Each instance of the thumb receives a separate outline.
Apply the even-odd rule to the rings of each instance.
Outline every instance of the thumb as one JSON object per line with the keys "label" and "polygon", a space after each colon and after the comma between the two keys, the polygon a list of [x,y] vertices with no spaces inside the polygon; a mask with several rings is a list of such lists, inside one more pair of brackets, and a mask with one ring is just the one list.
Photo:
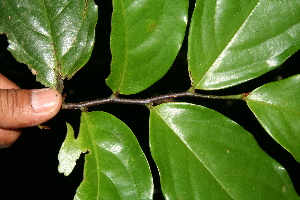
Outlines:
{"label": "thumb", "polygon": [[47,121],[53,117],[57,114],[61,107],[62,99],[61,94],[57,90],[51,89],[28,90],[22,89],[0,89],[0,127],[7,129],[16,129],[34,126],[38,125]]}

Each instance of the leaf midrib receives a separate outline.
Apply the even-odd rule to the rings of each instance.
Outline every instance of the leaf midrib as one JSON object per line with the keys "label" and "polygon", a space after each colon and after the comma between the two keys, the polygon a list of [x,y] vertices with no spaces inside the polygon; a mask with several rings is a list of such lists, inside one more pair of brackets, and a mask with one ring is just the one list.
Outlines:
{"label": "leaf midrib", "polygon": [[[222,185],[222,184],[215,176],[209,168],[208,169],[206,165],[204,165],[204,161],[203,163],[200,158],[193,152],[189,145],[188,145],[182,140],[181,139],[177,134],[175,134],[178,138],[178,139],[184,143],[186,147],[191,151],[194,156],[200,160],[202,165],[206,168],[208,172],[212,175],[222,188],[226,188],[226,187]],[[159,117],[159,118],[163,120],[163,121],[166,125],[168,127],[174,132],[175,132],[168,123],[162,116],[161,118],[161,115],[159,111],[157,109],[153,108],[153,110]],[[229,194],[227,190],[225,190],[228,195],[233,199],[234,199],[230,193]]]}
{"label": "leaf midrib", "polygon": [[[290,108],[282,106],[277,104],[273,104],[265,101],[261,101],[253,99],[249,99],[245,101],[248,102],[246,101],[250,102],[248,101],[252,102],[251,101],[256,103],[263,104],[265,106],[271,106],[277,108],[281,110],[286,110],[286,112],[292,112],[298,114],[300,117],[300,111]],[[250,107],[252,106],[247,105]]]}
{"label": "leaf midrib", "polygon": [[[115,92],[118,94],[119,92],[120,94],[121,89],[121,85],[124,80],[126,68],[127,68],[128,48],[128,37],[127,33],[128,35],[127,25],[127,21],[125,17],[125,11],[124,4],[124,0],[121,0],[122,13],[121,13],[124,20],[123,22],[124,22],[125,29],[124,33],[125,31],[125,51],[123,67],[123,73],[121,73],[120,81],[119,82],[118,87]],[[114,12],[116,12],[115,10]]]}
{"label": "leaf midrib", "polygon": [[235,39],[239,34],[240,32],[243,28],[247,22],[249,18],[256,9],[258,5],[259,5],[262,0],[259,0],[252,10],[240,26],[237,30],[236,32],[227,44],[222,51],[217,57],[211,65],[206,71],[198,82],[194,87],[194,88],[198,88],[200,83],[203,81],[204,77],[206,77],[209,72],[213,67],[214,69],[215,63],[216,63],[223,58],[226,53],[226,52],[235,40]]}
{"label": "leaf midrib", "polygon": [[49,14],[48,6],[46,4],[45,0],[43,0],[43,2],[45,13],[49,27],[49,31],[50,31],[49,37],[52,42],[52,45],[49,46],[52,46],[52,52],[55,63],[54,64],[54,70],[53,68],[56,77],[55,78],[56,83],[55,84],[55,89],[58,89],[61,93],[63,88],[62,87],[61,89],[62,85],[61,81],[62,82],[61,78],[62,76],[60,70],[60,68],[59,59],[57,54],[58,53],[54,50],[57,49],[57,45],[53,38],[53,36],[54,32],[55,32],[53,27],[51,21]]}
{"label": "leaf midrib", "polygon": [[90,141],[90,147],[85,147],[85,148],[90,150],[91,151],[90,153],[94,152],[94,156],[93,156],[96,161],[97,169],[98,169],[97,172],[97,197],[101,196],[100,195],[99,193],[100,189],[100,175],[99,171],[100,171],[100,166],[99,163],[100,163],[97,154],[96,156],[97,152],[96,149],[95,145],[96,146],[94,142],[95,140],[91,139],[93,138],[93,134],[92,133],[90,121],[87,116],[86,114],[82,113],[87,125]]}

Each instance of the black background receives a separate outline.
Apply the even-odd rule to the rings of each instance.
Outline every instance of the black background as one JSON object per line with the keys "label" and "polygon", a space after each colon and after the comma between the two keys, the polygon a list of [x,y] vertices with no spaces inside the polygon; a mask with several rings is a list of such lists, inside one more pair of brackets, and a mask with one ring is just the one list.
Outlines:
{"label": "black background", "polygon": [[[41,130],[36,127],[24,129],[23,134],[16,143],[9,148],[0,150],[0,199],[73,199],[76,190],[83,178],[83,155],[73,172],[67,177],[57,172],[58,161],[57,155],[66,133],[65,122],[69,122],[78,131],[80,111],[76,110],[62,110],[56,117],[45,124],[51,128],[50,130]],[[96,1],[99,11],[99,17],[96,29],[96,40],[94,49],[91,57],[87,64],[70,80],[65,81],[66,102],[77,102],[107,97],[111,95],[111,90],[105,85],[105,80],[108,76],[111,58],[109,43],[110,25],[112,7],[111,2]],[[235,121],[253,134],[260,146],[271,156],[286,168],[298,193],[300,193],[300,164],[268,135],[259,124],[244,102],[232,100],[212,100],[184,98],[178,100],[202,105],[214,109]],[[92,107],[88,111],[101,110],[113,114],[124,122],[132,129],[139,141],[149,161],[154,178],[155,186],[155,199],[163,199],[160,189],[158,173],[149,152],[148,137],[148,122],[149,112],[145,106],[110,104]],[[139,94],[131,95],[130,98],[146,98],[154,95],[185,91],[190,87],[186,60],[187,46],[186,39],[172,67],[164,77],[152,86]],[[18,63],[6,49],[8,43],[5,35],[0,35],[0,72],[25,89],[40,88],[44,87],[35,81],[35,77],[31,74],[26,65]],[[234,87],[218,91],[206,92],[201,93],[220,95],[235,94],[249,92],[265,83],[278,80],[278,78],[286,78],[295,74],[299,74],[299,52],[292,56],[280,67],[258,78]],[[190,1],[192,8],[195,1]]]}

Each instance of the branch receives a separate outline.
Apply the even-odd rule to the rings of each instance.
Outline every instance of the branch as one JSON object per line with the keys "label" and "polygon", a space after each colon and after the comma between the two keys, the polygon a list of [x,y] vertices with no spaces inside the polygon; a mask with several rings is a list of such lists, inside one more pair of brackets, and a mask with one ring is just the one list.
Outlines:
{"label": "branch", "polygon": [[207,98],[212,99],[234,99],[245,100],[245,97],[249,94],[247,93],[236,95],[220,96],[199,94],[188,92],[179,92],[181,93],[177,93],[162,95],[160,96],[143,99],[131,99],[112,97],[88,101],[77,103],[63,103],[62,108],[63,109],[84,109],[88,107],[98,105],[112,103],[128,104],[143,105],[152,104],[158,101],[172,98],[185,97]]}

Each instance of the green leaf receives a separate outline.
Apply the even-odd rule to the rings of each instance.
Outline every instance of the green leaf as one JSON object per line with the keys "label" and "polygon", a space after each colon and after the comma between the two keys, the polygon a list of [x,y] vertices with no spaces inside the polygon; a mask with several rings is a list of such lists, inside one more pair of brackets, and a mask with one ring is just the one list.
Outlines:
{"label": "green leaf", "polygon": [[151,173],[146,159],[132,131],[121,121],[108,113],[96,111],[98,112],[82,113],[79,137],[75,140],[72,129],[68,128],[68,133],[65,141],[63,144],[59,154],[59,171],[67,174],[72,171],[75,162],[79,156],[78,151],[84,152],[88,152],[85,156],[84,175],[84,179],[77,191],[75,199],[126,199],[130,200],[134,199],[138,200],[143,199],[152,199],[153,191],[153,186]]}
{"label": "green leaf", "polygon": [[95,32],[94,30],[97,20],[97,7],[93,1],[81,0],[67,0],[63,1],[59,0],[47,0],[43,1],[37,0],[0,0],[0,27],[2,32],[6,33],[9,39],[9,50],[18,61],[27,64],[29,68],[36,74],[36,79],[46,86],[58,89],[62,92],[63,86],[63,79],[70,78],[86,63],[90,56],[94,43]]}
{"label": "green leaf", "polygon": [[286,59],[300,48],[300,0],[268,1],[259,0],[243,1],[236,1],[198,0],[192,17],[188,44],[188,59],[190,75],[192,83],[192,89],[199,89],[212,90],[230,87],[257,77],[281,65]]}
{"label": "green leaf", "polygon": [[80,148],[80,145],[74,137],[74,131],[71,125],[67,123],[67,135],[65,140],[62,145],[58,155],[59,165],[58,170],[60,173],[64,173],[65,176],[67,176],[71,173],[74,168],[76,164],[76,160],[79,159],[81,153],[84,152],[85,152],[85,150]]}
{"label": "green leaf", "polygon": [[152,155],[158,167],[160,173],[162,189],[166,199],[274,199],[299,199],[294,189],[290,179],[285,169],[273,159],[260,149],[253,136],[236,123],[213,110],[200,106],[184,103],[168,103],[157,106],[151,109],[150,122],[150,142]]}
{"label": "green leaf", "polygon": [[247,104],[266,131],[283,147],[292,154],[297,161],[300,162],[300,101],[298,92],[300,91],[300,75],[298,75],[279,81],[273,82],[262,86],[256,89],[247,96]]}
{"label": "green leaf", "polygon": [[127,0],[113,0],[113,6],[114,8],[112,18],[111,47],[112,56],[111,73],[107,79],[107,85],[112,89],[114,93],[129,94],[137,93],[149,87],[163,76],[171,66],[180,48],[185,32],[187,20],[188,1],[176,0],[145,0],[141,1]]}

